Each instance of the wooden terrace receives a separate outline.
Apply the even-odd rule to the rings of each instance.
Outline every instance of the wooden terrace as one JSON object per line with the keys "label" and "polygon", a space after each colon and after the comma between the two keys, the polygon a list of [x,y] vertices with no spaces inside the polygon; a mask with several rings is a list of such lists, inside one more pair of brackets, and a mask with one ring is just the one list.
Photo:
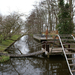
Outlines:
{"label": "wooden terrace", "polygon": [[41,40],[53,40],[52,35],[48,35],[47,38],[48,39],[46,39],[46,35],[40,34],[34,34],[33,37],[35,39],[41,41]]}

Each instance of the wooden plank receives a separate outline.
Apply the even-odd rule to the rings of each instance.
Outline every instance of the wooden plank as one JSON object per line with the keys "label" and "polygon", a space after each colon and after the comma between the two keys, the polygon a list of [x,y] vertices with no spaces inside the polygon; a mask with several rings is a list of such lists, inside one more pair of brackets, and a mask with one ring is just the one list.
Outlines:
{"label": "wooden plank", "polygon": [[10,54],[0,53],[0,55],[9,55],[11,57],[20,57],[18,58],[22,57],[26,57],[38,55],[44,53],[43,51],[38,51],[36,52],[31,53],[27,54]]}
{"label": "wooden plank", "polygon": [[[65,53],[67,49],[66,47],[64,51],[64,47],[62,43],[62,42],[71,41],[75,41],[72,39],[61,39],[60,37],[59,41],[60,40],[61,45],[63,49],[64,54],[68,67],[71,75],[73,75],[71,69],[69,65],[69,61],[67,60],[74,60],[75,58],[67,58],[66,53]],[[63,36],[64,36],[64,35],[63,34]],[[68,36],[68,35],[67,34],[67,36]],[[70,49],[70,48],[69,47],[69,49]]]}
{"label": "wooden plank", "polygon": [[61,48],[54,48],[52,50],[58,51],[63,49]]}
{"label": "wooden plank", "polygon": [[66,53],[66,55],[70,55],[75,54],[75,53]]}
{"label": "wooden plank", "polygon": [[68,64],[71,66],[75,66],[75,64]]}
{"label": "wooden plank", "polygon": [[66,58],[69,60],[75,60],[75,58]]}
{"label": "wooden plank", "polygon": [[60,39],[63,41],[75,41],[72,39]]}
{"label": "wooden plank", "polygon": [[65,45],[75,45],[75,43],[64,43],[66,44],[62,44]]}
{"label": "wooden plank", "polygon": [[40,34],[40,37],[39,35],[35,36],[37,35],[33,35],[33,39],[34,38],[40,41],[40,40],[53,40],[53,38],[49,36],[48,37],[47,39],[46,39],[45,35],[43,38]]}
{"label": "wooden plank", "polygon": [[46,41],[46,42],[50,43],[54,43],[55,41],[55,43],[60,41],[57,39],[56,40]]}
{"label": "wooden plank", "polygon": [[52,51],[52,53],[62,53],[62,51]]}
{"label": "wooden plank", "polygon": [[75,72],[75,70],[70,70],[73,72]]}
{"label": "wooden plank", "polygon": [[[60,56],[63,52],[62,48],[54,48],[54,50],[50,50],[53,48],[49,48],[49,53],[47,54],[54,55],[59,55],[60,53]],[[45,48],[44,50],[43,48],[43,52],[46,52]]]}
{"label": "wooden plank", "polygon": [[72,49],[75,49],[75,48],[64,48],[70,50]]}

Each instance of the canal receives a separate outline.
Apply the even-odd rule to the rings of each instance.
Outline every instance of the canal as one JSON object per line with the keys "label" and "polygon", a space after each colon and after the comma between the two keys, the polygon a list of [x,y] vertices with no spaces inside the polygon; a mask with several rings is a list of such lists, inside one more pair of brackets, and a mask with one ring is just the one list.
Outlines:
{"label": "canal", "polygon": [[[10,58],[10,60],[4,63],[0,63],[0,75],[70,75],[68,69],[66,62],[64,57],[60,55],[61,56],[50,56],[50,58],[45,57],[41,55],[33,57],[18,58]],[[31,37],[27,35],[25,36],[24,36],[19,40],[16,42],[15,43],[15,44],[8,49],[8,52],[11,54],[25,54],[40,50],[41,50],[41,47],[39,46],[40,44],[41,43],[35,40]]]}

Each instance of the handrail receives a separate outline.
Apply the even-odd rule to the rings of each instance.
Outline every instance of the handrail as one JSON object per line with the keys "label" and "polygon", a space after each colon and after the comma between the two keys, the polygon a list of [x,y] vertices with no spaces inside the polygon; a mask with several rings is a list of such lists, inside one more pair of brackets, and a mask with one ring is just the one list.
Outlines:
{"label": "handrail", "polygon": [[73,35],[70,36],[72,36],[74,41],[75,41],[75,39]]}
{"label": "handrail", "polygon": [[61,44],[63,51],[65,58],[67,62],[68,67],[71,75],[73,75],[73,74],[69,65],[69,63],[67,59],[67,58],[64,47],[62,43],[61,39],[59,35],[57,35]]}

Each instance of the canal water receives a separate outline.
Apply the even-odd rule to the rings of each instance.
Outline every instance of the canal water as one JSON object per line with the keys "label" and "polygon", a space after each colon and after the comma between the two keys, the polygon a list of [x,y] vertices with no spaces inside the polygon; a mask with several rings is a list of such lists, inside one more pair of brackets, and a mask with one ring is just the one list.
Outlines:
{"label": "canal water", "polygon": [[[64,57],[60,55],[61,56],[50,56],[50,58],[45,57],[41,55],[33,57],[18,58],[10,58],[10,60],[4,63],[0,63],[0,75],[70,75],[68,69],[66,62]],[[27,35],[25,36],[24,36],[19,40],[12,46],[9,48],[8,52],[11,54],[26,54],[36,51],[41,50],[40,43],[41,45],[41,43],[35,40],[31,37]]]}

